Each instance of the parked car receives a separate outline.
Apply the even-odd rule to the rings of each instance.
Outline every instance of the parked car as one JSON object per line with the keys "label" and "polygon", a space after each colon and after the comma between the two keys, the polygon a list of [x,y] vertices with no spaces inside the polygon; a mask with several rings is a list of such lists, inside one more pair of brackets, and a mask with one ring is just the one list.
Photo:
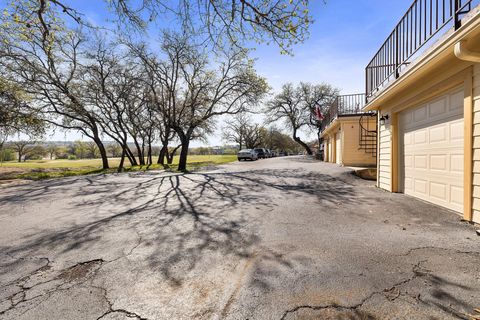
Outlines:
{"label": "parked car", "polygon": [[280,153],[279,151],[279,156],[286,156],[287,155],[286,152],[282,151]]}
{"label": "parked car", "polygon": [[260,159],[264,159],[266,158],[266,154],[265,149],[261,148],[257,148],[253,150],[258,154],[258,158]]}
{"label": "parked car", "polygon": [[272,153],[270,149],[265,149],[266,158],[271,158],[272,157]]}
{"label": "parked car", "polygon": [[277,157],[277,152],[273,150],[271,150],[271,156],[273,157]]}
{"label": "parked car", "polygon": [[258,153],[253,149],[243,149],[238,152],[237,157],[239,161],[244,160],[258,160]]}

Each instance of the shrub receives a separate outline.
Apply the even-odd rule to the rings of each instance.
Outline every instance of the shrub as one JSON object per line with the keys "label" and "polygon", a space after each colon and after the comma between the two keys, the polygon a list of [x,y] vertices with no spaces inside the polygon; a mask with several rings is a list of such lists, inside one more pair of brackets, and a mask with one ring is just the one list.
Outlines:
{"label": "shrub", "polygon": [[69,155],[68,158],[68,160],[75,160],[78,158],[74,155]]}
{"label": "shrub", "polygon": [[16,159],[16,155],[12,150],[8,149],[3,149],[5,150],[0,150],[0,161],[12,161]]}

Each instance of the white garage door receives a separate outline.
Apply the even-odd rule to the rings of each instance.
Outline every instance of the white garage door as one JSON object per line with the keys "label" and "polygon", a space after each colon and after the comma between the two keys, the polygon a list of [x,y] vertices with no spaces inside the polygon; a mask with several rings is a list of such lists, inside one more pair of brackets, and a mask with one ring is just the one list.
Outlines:
{"label": "white garage door", "polygon": [[420,106],[400,113],[399,118],[399,156],[400,190],[407,194],[423,199],[459,212],[463,211],[463,96],[463,89],[452,92]]}
{"label": "white garage door", "polygon": [[328,143],[328,162],[333,162],[333,154],[332,139],[329,138]]}
{"label": "white garage door", "polygon": [[337,133],[336,136],[336,142],[335,140],[336,146],[336,162],[337,164],[341,164],[342,162],[342,154],[341,141],[341,137],[340,133]]}

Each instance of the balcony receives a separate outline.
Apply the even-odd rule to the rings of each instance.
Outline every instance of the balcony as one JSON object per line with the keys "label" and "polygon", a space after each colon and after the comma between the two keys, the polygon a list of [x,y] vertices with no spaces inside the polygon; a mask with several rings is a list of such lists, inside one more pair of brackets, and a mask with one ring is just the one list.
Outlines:
{"label": "balcony", "polygon": [[362,110],[365,105],[365,94],[351,94],[347,95],[341,95],[336,98],[332,104],[323,114],[323,118],[320,122],[320,131],[322,131],[338,117],[354,115],[359,115],[363,114]]}
{"label": "balcony", "polygon": [[415,0],[366,67],[366,103],[372,101],[379,92],[391,84],[402,75],[403,71],[432,44],[449,30],[455,31],[461,28],[462,24],[462,19],[466,19],[468,15],[480,2],[480,0]]}

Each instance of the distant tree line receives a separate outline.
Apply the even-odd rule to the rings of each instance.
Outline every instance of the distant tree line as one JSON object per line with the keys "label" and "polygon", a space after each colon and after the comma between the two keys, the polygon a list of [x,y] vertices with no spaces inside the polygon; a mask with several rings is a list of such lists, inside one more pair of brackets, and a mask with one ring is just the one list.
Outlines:
{"label": "distant tree line", "polygon": [[268,128],[253,121],[251,117],[245,114],[239,114],[226,121],[222,131],[224,140],[230,142],[236,143],[240,149],[265,148],[278,151],[291,152],[298,152],[304,148],[300,145],[288,135],[284,133],[276,127],[272,126]]}

